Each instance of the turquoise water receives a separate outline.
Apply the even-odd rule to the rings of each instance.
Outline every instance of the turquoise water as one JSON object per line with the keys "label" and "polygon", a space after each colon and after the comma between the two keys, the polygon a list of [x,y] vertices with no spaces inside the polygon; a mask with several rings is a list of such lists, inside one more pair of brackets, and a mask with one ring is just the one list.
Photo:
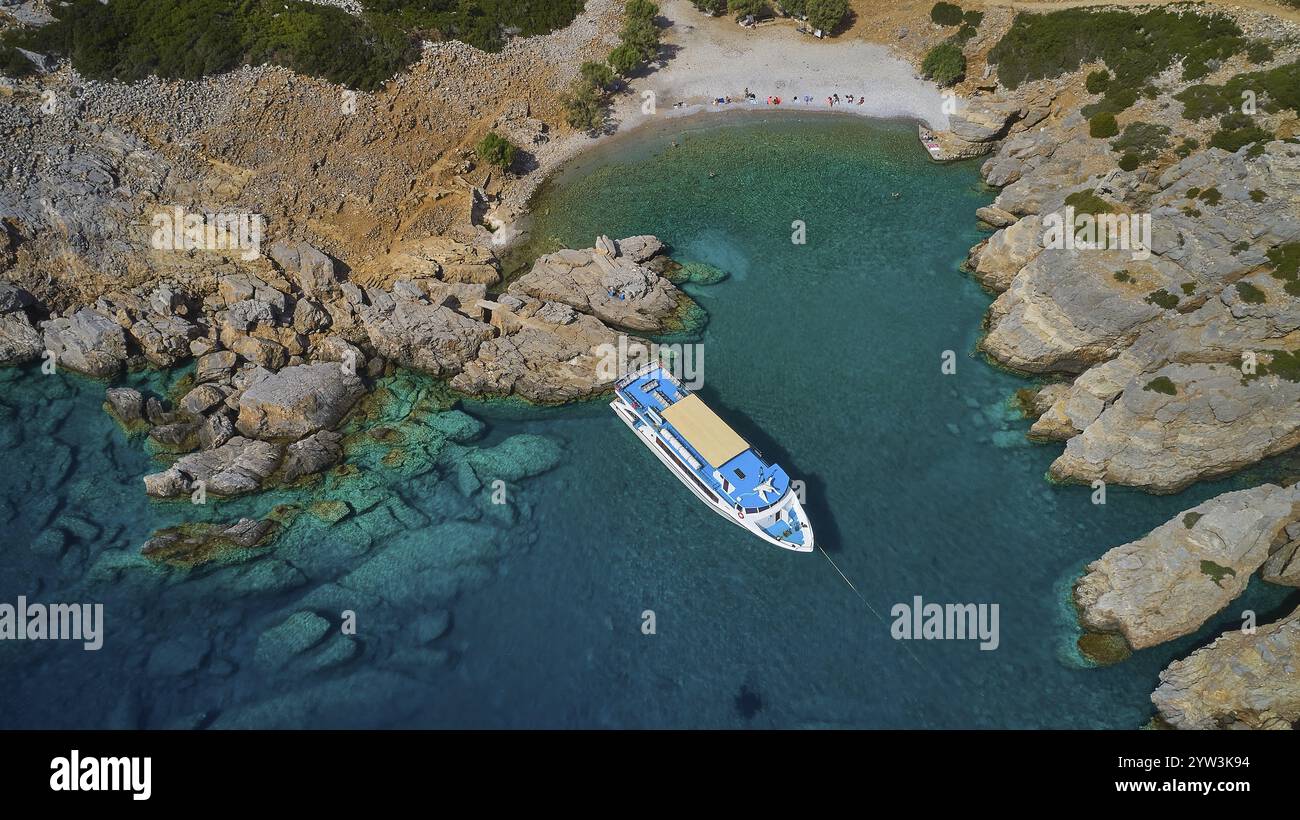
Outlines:
{"label": "turquoise water", "polygon": [[[138,479],[158,466],[99,409],[103,384],[31,371],[0,372],[0,433],[12,468],[0,475],[0,599],[104,601],[109,636],[98,654],[52,643],[0,643],[3,726],[889,727],[1135,727],[1147,722],[1158,671],[1255,607],[1264,617],[1283,608],[1286,591],[1259,583],[1201,633],[1100,670],[1079,660],[1068,588],[1085,563],[1244,477],[1161,498],[1111,487],[1106,506],[1091,505],[1089,488],[1052,486],[1043,477],[1059,447],[1032,445],[1008,399],[1024,382],[973,355],[988,296],[957,269],[978,233],[972,213],[990,200],[973,164],[938,166],[926,162],[908,125],[826,117],[754,115],[738,121],[674,122],[590,153],[540,195],[529,254],[561,244],[588,247],[596,234],[654,233],[672,244],[676,258],[710,263],[732,274],[720,285],[687,288],[711,316],[704,336],[703,397],[764,452],[806,482],[816,538],[867,600],[860,600],[822,556],[792,554],[766,546],[698,504],[600,403],[544,411],[481,401],[461,404],[484,428],[442,408],[436,384],[402,377],[388,385],[397,400],[351,430],[357,475],[328,477],[320,486],[204,508],[211,521],[343,499],[353,512],[335,525],[301,512],[267,551],[187,573],[147,566],[134,553],[155,528],[194,518],[193,505],[145,500]],[[1000,647],[981,652],[974,641],[894,641],[889,634],[889,609],[920,594],[926,602],[999,604]],[[265,631],[304,609],[338,626],[344,608],[357,612],[357,636],[330,635],[281,667],[258,662]],[[511,502],[492,505],[487,484],[505,475]],[[32,546],[52,526],[64,534],[62,545]],[[792,220],[806,222],[807,244],[791,243]],[[398,446],[371,431],[388,425],[404,433]],[[946,350],[957,354],[954,376],[939,369]],[[654,611],[655,634],[642,634],[645,611]]]}

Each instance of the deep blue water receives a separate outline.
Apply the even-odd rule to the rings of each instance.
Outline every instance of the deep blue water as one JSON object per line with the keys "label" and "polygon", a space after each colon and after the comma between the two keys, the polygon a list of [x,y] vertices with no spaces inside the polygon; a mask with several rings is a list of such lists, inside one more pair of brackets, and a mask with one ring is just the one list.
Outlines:
{"label": "deep blue water", "polygon": [[[677,122],[623,139],[585,157],[539,196],[529,254],[564,244],[586,247],[596,235],[656,234],[673,245],[676,258],[710,263],[732,274],[720,285],[687,288],[711,316],[704,337],[704,398],[766,454],[805,481],[818,542],[863,593],[865,605],[820,554],[798,555],[768,547],[700,506],[600,403],[546,410],[471,401],[461,407],[486,423],[482,437],[461,447],[437,431],[466,420],[417,405],[416,396],[437,392],[428,379],[397,378],[383,419],[353,423],[355,476],[331,477],[316,488],[211,505],[199,514],[214,521],[327,499],[346,500],[354,512],[333,526],[305,513],[292,520],[274,547],[242,563],[181,573],[148,566],[134,554],[155,528],[195,517],[192,504],[148,502],[138,480],[158,465],[99,409],[103,384],[31,371],[0,372],[0,434],[11,468],[0,473],[0,599],[104,601],[109,635],[97,654],[66,644],[0,643],[0,726],[872,727],[1136,727],[1146,722],[1159,669],[1237,621],[1241,608],[1278,611],[1287,591],[1259,584],[1200,633],[1099,670],[1079,660],[1068,588],[1085,563],[1245,477],[1161,498],[1112,487],[1105,507],[1091,504],[1089,488],[1052,486],[1043,476],[1060,447],[1031,444],[1009,398],[1024,382],[973,355],[989,296],[958,271],[967,249],[980,238],[973,211],[990,200],[973,164],[938,166],[926,161],[910,126],[831,117],[753,115],[740,121]],[[894,641],[889,634],[889,608],[920,594],[926,602],[999,604],[1000,647],[981,652],[974,641]],[[264,632],[303,610],[329,621],[329,634],[281,669],[257,660]],[[492,505],[484,488],[462,485],[467,463],[480,479],[508,475],[510,505]],[[365,438],[380,421],[406,431],[401,467],[381,460],[393,445]],[[344,640],[336,633],[344,608],[358,613],[358,635]],[[30,547],[51,526],[65,534],[62,549]],[[807,245],[791,243],[791,221],[807,223]],[[945,350],[957,353],[957,374],[940,373]],[[655,612],[656,634],[641,633],[644,611]]]}

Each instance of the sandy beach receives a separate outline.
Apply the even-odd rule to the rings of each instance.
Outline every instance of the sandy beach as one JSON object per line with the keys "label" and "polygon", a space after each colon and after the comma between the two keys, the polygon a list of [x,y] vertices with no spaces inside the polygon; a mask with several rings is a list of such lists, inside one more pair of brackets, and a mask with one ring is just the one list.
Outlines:
{"label": "sandy beach", "polygon": [[[920,78],[915,68],[888,47],[847,36],[820,40],[797,32],[794,20],[779,20],[757,29],[742,28],[729,16],[712,18],[694,8],[688,0],[662,0],[660,18],[666,62],[641,71],[613,101],[610,132],[594,136],[577,133],[553,141],[536,154],[537,169],[504,197],[506,204],[522,215],[534,191],[566,163],[597,144],[667,118],[725,113],[789,111],[917,120],[938,131],[949,127],[943,94],[935,84]],[[494,236],[494,246],[501,253],[522,238],[513,225]],[[837,93],[843,101],[852,93],[854,101],[829,105],[826,98]],[[653,93],[653,108],[645,106],[647,92]],[[719,104],[714,101],[730,96],[732,102]],[[780,104],[769,103],[769,97],[780,97]],[[746,88],[756,99],[745,101]]]}
{"label": "sandy beach", "polygon": [[[669,23],[663,36],[670,58],[666,64],[631,82],[634,94],[620,97],[615,110],[622,130],[636,127],[648,118],[665,114],[744,108],[769,109],[768,97],[780,97],[779,107],[891,118],[915,118],[938,130],[948,126],[941,90],[933,83],[919,78],[913,66],[884,46],[857,39],[818,39],[797,32],[794,21],[780,20],[757,29],[744,29],[728,16],[710,19],[685,0],[666,0],[661,5],[661,17]],[[644,91],[655,92],[655,114],[644,114],[641,109]],[[827,98],[837,93],[843,101],[851,94],[854,100],[829,105]],[[757,98],[747,103],[744,98],[746,88]],[[716,104],[715,100],[730,96],[732,103]]]}

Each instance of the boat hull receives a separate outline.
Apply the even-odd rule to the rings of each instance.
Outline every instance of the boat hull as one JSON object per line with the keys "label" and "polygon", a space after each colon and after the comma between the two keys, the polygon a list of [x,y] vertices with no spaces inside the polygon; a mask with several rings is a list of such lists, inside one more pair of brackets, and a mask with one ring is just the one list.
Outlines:
{"label": "boat hull", "polygon": [[[797,497],[792,490],[761,514],[745,516],[696,478],[692,472],[676,458],[651,427],[644,422],[619,398],[609,403],[615,413],[632,432],[637,439],[651,451],[688,490],[720,516],[774,546],[796,552],[811,552],[814,548],[813,531],[807,524],[807,518]],[[765,531],[761,522],[773,522],[773,516],[783,514],[804,523],[802,530],[805,540],[798,544],[785,541]]]}

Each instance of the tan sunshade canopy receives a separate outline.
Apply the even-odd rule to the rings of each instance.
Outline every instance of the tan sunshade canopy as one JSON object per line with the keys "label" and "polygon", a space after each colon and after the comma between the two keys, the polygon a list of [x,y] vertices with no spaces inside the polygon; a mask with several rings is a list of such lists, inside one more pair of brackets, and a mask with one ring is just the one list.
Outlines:
{"label": "tan sunshade canopy", "polygon": [[662,414],[676,429],[685,440],[713,467],[719,467],[750,447],[746,442],[694,394],[690,394],[663,410]]}

